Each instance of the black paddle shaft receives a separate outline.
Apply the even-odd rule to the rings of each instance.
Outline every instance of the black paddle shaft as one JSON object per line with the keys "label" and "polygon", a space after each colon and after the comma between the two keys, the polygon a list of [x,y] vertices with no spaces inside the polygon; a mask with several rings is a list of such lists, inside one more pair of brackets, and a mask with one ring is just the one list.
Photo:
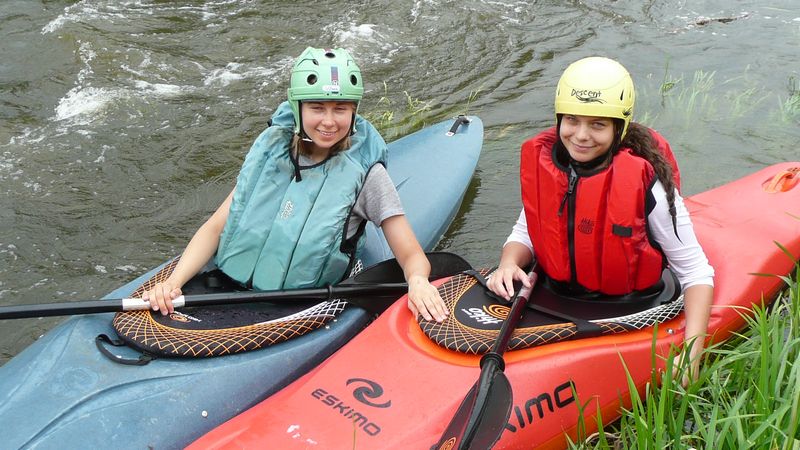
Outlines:
{"label": "black paddle shaft", "polygon": [[[275,291],[241,291],[213,294],[184,295],[181,304],[185,306],[206,306],[266,302],[289,302],[301,300],[317,300],[321,301],[344,297],[349,303],[376,314],[383,311],[407,291],[408,287],[404,280],[403,271],[396,259],[390,259],[371,266],[338,285],[320,288],[294,289]],[[149,309],[149,304],[138,299],[105,299],[43,304],[0,306],[0,320],[9,319],[117,312]],[[426,254],[431,264],[430,279],[442,278],[472,269],[469,263],[457,255],[445,252],[431,252]]]}
{"label": "black paddle shaft", "polygon": [[[361,285],[333,286],[326,288],[320,288],[274,291],[242,291],[223,293],[187,295],[182,296],[183,302],[182,306],[191,307],[269,302],[282,302],[304,300],[313,300],[322,301],[336,298],[365,297],[380,297],[389,296],[395,299],[407,291],[408,287],[407,283],[377,283]],[[149,309],[149,304],[133,299],[109,299],[45,304],[0,306],[0,319],[10,319],[115,312]]]}
{"label": "black paddle shaft", "polygon": [[502,356],[508,346],[508,344],[526,308],[529,297],[533,286],[538,278],[536,272],[531,272],[530,276],[531,288],[527,289],[523,288],[518,291],[513,300],[512,306],[505,321],[503,323],[499,332],[498,337],[491,350],[482,356],[480,364],[482,368],[490,359],[498,366],[500,370],[504,370],[505,365]]}

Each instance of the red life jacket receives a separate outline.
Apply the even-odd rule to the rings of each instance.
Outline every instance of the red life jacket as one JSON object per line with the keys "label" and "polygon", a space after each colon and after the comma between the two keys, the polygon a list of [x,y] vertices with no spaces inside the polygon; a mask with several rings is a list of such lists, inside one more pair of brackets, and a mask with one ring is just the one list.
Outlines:
{"label": "red life jacket", "polygon": [[[608,295],[621,295],[649,288],[659,281],[666,260],[662,252],[650,240],[648,235],[646,198],[656,178],[652,165],[626,147],[619,150],[608,167],[590,176],[579,176],[569,168],[555,162],[554,147],[557,137],[554,127],[523,143],[521,157],[521,188],[528,229],[539,264],[548,276],[554,280]],[[669,144],[657,133],[650,130],[659,147],[673,168],[675,183],[679,186],[680,176]]]}

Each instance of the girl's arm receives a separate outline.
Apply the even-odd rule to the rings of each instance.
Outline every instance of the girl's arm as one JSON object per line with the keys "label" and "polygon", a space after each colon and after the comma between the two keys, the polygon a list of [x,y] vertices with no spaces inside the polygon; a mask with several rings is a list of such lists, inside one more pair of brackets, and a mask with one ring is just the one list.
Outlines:
{"label": "girl's arm", "polygon": [[430,271],[430,264],[418,242],[407,220],[405,215],[396,215],[383,220],[381,228],[393,253],[403,270],[409,286],[408,301],[408,307],[415,316],[421,315],[427,320],[443,321],[449,313],[445,304],[436,288],[429,283],[428,278]]}
{"label": "girl's arm", "polygon": [[707,329],[713,297],[713,287],[709,285],[699,284],[687,288],[684,292],[685,314],[686,321],[685,328],[684,351],[688,356],[690,363],[690,369],[689,373],[685,374],[682,381],[683,385],[686,386],[690,378],[695,379],[698,377],[700,366],[700,356],[704,347],[704,342],[707,335]]}
{"label": "girl's arm", "polygon": [[498,268],[487,280],[487,286],[496,294],[508,300],[514,295],[513,280],[520,280],[524,286],[529,287],[529,278],[522,268],[528,266],[533,260],[533,251],[527,228],[526,218],[523,208],[503,248]]}
{"label": "girl's arm", "polygon": [[142,299],[151,303],[151,308],[155,311],[161,311],[163,316],[174,311],[172,300],[180,296],[182,292],[181,287],[205,265],[217,251],[220,237],[228,217],[233,191],[232,191],[212,215],[196,232],[187,246],[172,273],[165,281],[157,284],[143,294]]}
{"label": "girl's arm", "polygon": [[652,192],[657,204],[648,217],[648,224],[655,240],[660,245],[666,256],[671,269],[677,276],[683,288],[686,321],[685,330],[684,351],[690,362],[690,373],[685,375],[682,382],[685,386],[691,377],[696,379],[699,374],[700,358],[704,345],[713,297],[713,281],[714,271],[696,237],[689,213],[679,193],[675,191],[676,227],[673,227],[664,189],[660,182],[655,182]]}

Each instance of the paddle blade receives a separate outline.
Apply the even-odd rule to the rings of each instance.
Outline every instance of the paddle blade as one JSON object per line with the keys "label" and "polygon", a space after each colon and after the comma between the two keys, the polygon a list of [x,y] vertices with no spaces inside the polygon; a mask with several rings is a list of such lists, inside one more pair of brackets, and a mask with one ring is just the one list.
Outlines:
{"label": "paddle blade", "polygon": [[503,372],[498,370],[488,377],[481,377],[468,392],[439,441],[430,450],[475,449],[489,449],[497,442],[502,434],[511,412],[512,404],[512,393],[510,383]]}
{"label": "paddle blade", "polygon": [[[341,282],[338,287],[367,285],[378,283],[401,283],[405,281],[405,276],[402,268],[396,259],[391,259],[376,264]],[[380,314],[397,301],[407,291],[404,289],[399,291],[385,290],[381,292],[366,292],[362,294],[351,294],[342,296],[351,304],[364,309],[371,314]],[[472,270],[472,266],[464,259],[456,254],[445,252],[430,252],[425,254],[431,264],[430,280],[435,280],[455,275],[468,270]]]}
{"label": "paddle blade", "polygon": [[513,396],[510,382],[503,372],[498,371],[495,374],[491,389],[487,396],[483,414],[474,421],[474,428],[469,427],[465,433],[465,439],[463,449],[491,449],[502,435],[511,413]]}
{"label": "paddle blade", "polygon": [[456,274],[473,269],[469,262],[468,262],[460,256],[452,253],[444,252],[429,252],[425,254],[429,260],[431,267],[431,272],[429,276],[429,280],[434,280],[456,275]]}
{"label": "paddle blade", "polygon": [[469,421],[469,417],[475,405],[478,388],[478,382],[476,382],[469,391],[461,403],[454,417],[448,425],[439,441],[435,445],[431,447],[431,450],[450,450],[459,448],[464,432]]}

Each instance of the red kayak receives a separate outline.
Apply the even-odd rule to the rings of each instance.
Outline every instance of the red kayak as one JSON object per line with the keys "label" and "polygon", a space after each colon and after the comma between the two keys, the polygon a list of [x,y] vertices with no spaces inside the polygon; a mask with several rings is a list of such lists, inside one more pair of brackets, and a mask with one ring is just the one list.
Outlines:
{"label": "red kayak", "polygon": [[[474,327],[445,326],[450,334],[434,342],[436,332],[424,332],[401,299],[332,357],[307,375],[196,441],[190,448],[428,449],[437,444],[465,395],[478,378],[480,355],[461,352],[465,349],[479,354],[497,333]],[[594,431],[598,408],[606,422],[619,416],[620,406],[630,407],[626,367],[641,392],[650,379],[654,363],[661,369],[671,346],[683,342],[684,317],[679,308],[676,313],[662,316],[655,337],[657,357],[653,355],[654,326],[624,329],[602,321],[592,337],[579,338],[574,327],[544,323],[519,325],[507,353],[505,373],[514,392],[511,413],[495,449],[565,448],[567,436],[575,440],[580,404],[585,404],[587,433]],[[780,278],[754,274],[787,275],[796,264],[775,243],[800,256],[800,162],[776,164],[739,180],[686,199],[698,237],[715,270],[715,297],[708,330],[719,343],[744,325],[742,314],[763,301],[771,302],[785,285]],[[479,322],[497,322],[491,307],[471,308],[451,306],[451,317],[464,314]],[[440,289],[461,291],[475,284],[439,280]],[[680,304],[681,299],[655,308],[659,310]],[[530,302],[538,303],[534,292]]]}

